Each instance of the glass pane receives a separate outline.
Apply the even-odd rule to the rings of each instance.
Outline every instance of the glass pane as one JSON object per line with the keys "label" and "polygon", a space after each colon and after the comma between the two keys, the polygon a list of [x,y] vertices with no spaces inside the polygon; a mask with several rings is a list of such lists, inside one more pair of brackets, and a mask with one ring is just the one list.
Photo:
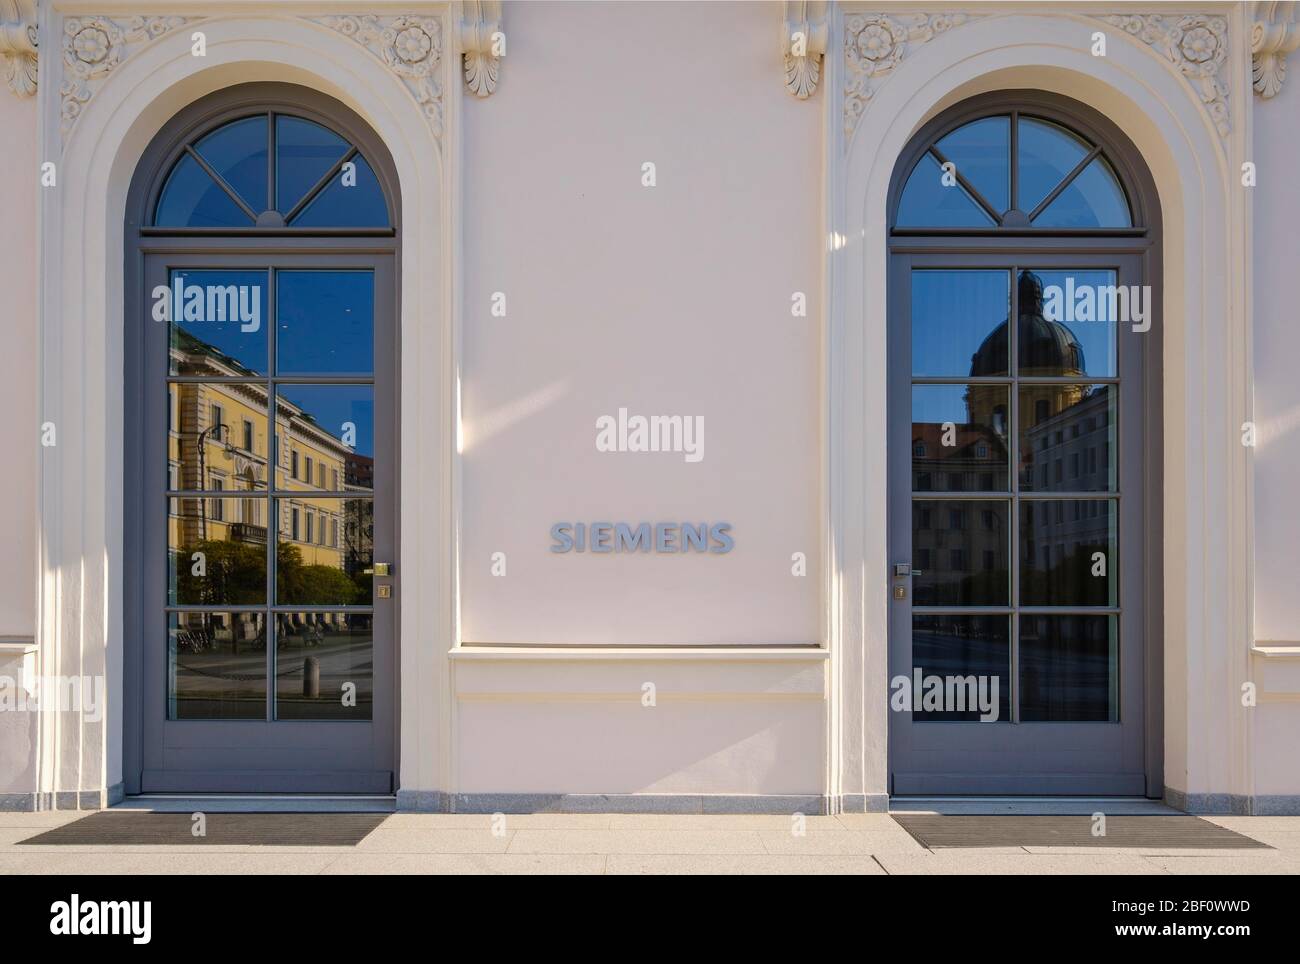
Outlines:
{"label": "glass pane", "polygon": [[174,375],[235,377],[266,374],[268,356],[267,313],[267,274],[263,271],[207,270],[174,270],[169,273],[170,290],[159,289],[153,292],[154,316],[170,318],[170,373]]}
{"label": "glass pane", "polygon": [[253,222],[222,188],[218,186],[193,158],[186,154],[174,166],[162,191],[155,212],[154,223],[159,226],[176,227],[251,227]]}
{"label": "glass pane", "polygon": [[1021,117],[1018,129],[1019,169],[1019,209],[1028,214],[1081,162],[1091,149],[1089,144],[1061,126],[1045,121]]}
{"label": "glass pane", "polygon": [[349,149],[350,145],[341,137],[319,124],[300,118],[280,115],[276,117],[276,139],[277,159],[276,163],[277,207],[281,212],[288,213]]}
{"label": "glass pane", "polygon": [[993,221],[958,183],[947,186],[943,183],[943,170],[938,162],[928,151],[920,160],[909,177],[899,203],[896,225],[907,227],[985,227],[993,225]]}
{"label": "glass pane", "polygon": [[1029,492],[1084,492],[1115,491],[1117,478],[1116,449],[1117,388],[1112,385],[1058,384],[1019,387],[1019,469],[1021,490]]}
{"label": "glass pane", "polygon": [[957,169],[1000,215],[1010,207],[1010,118],[1006,116],[984,118],[965,125],[950,133],[936,143],[936,147]]}
{"label": "glass pane", "polygon": [[920,572],[912,576],[914,604],[920,606],[1001,606],[1009,603],[1009,503],[1001,500],[929,500],[913,499],[912,567]]}
{"label": "glass pane", "polygon": [[368,721],[372,718],[373,695],[373,616],[369,614],[323,613],[276,613],[276,718],[282,720],[343,720]]}
{"label": "glass pane", "polygon": [[1116,331],[1118,322],[1141,320],[1134,314],[1145,314],[1150,307],[1138,286],[1119,288],[1114,270],[1023,270],[1018,281],[1018,374],[1024,377],[1058,376],[1069,377],[1113,377],[1117,374]]}
{"label": "glass pane", "polygon": [[[1008,616],[943,615],[914,615],[912,625],[912,660],[913,670],[911,700],[914,721],[1010,721],[1010,649]],[[916,676],[920,672],[921,698],[916,697]]]}
{"label": "glass pane", "polygon": [[168,605],[253,605],[266,603],[266,523],[268,511],[265,496],[250,496],[243,498],[177,498],[170,500],[178,511],[169,514],[168,535]]}
{"label": "glass pane", "polygon": [[268,478],[268,444],[265,410],[266,388],[258,384],[174,383],[168,385],[169,416],[168,489],[241,492],[265,490]]}
{"label": "glass pane", "polygon": [[1027,606],[1118,606],[1118,503],[1112,500],[1027,500],[1020,503],[1020,603]]}
{"label": "glass pane", "polygon": [[1022,721],[1119,721],[1118,646],[1116,618],[1109,615],[1022,615],[1020,619],[1019,665],[1020,687],[1020,717]]}
{"label": "glass pane", "polygon": [[982,385],[919,385],[912,388],[912,450],[913,486],[916,491],[1005,491],[1009,489],[1009,388],[1004,385]]}
{"label": "glass pane", "polygon": [[255,116],[231,122],[206,135],[194,145],[194,149],[236,192],[254,212],[261,213],[268,208],[267,116]]}
{"label": "glass pane", "polygon": [[361,154],[355,154],[350,163],[355,163],[355,170],[346,165],[331,181],[292,221],[294,227],[387,227],[390,223],[384,193],[377,177]]}
{"label": "glass pane", "polygon": [[1131,218],[1124,192],[1110,166],[1102,157],[1096,157],[1033,222],[1035,227],[1104,228],[1123,228],[1131,226]]}
{"label": "glass pane", "polygon": [[277,473],[277,487],[292,490],[319,489],[352,493],[372,491],[374,458],[374,389],[370,386],[281,386],[279,390],[280,460]]}
{"label": "glass pane", "polygon": [[279,271],[277,275],[277,368],[280,373],[372,374],[374,365],[374,279],[371,271]]}
{"label": "glass pane", "polygon": [[917,376],[1006,376],[1009,370],[1007,323],[1010,313],[1010,273],[1006,271],[950,270],[918,270],[912,272],[911,291],[912,373]]}
{"label": "glass pane", "polygon": [[168,667],[168,720],[227,719],[262,720],[266,718],[266,648],[265,619],[262,613],[190,612],[169,614]]}
{"label": "glass pane", "polygon": [[373,501],[367,499],[316,498],[278,498],[276,502],[279,525],[276,602],[281,605],[292,604],[318,606],[366,606],[372,603],[372,576],[363,571],[373,566]]}

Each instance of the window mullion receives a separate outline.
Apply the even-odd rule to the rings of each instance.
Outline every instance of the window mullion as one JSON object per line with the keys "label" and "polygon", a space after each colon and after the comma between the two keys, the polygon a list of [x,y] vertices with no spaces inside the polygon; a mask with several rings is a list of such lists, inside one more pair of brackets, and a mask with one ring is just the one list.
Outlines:
{"label": "window mullion", "polygon": [[267,133],[267,187],[268,211],[279,211],[278,204],[276,174],[276,116],[274,110],[268,112]]}
{"label": "window mullion", "polygon": [[255,224],[258,218],[258,213],[253,211],[249,206],[215,169],[188,144],[185,148],[186,153],[193,158],[196,162],[248,217]]}
{"label": "window mullion", "polygon": [[1039,215],[1072,183],[1093,160],[1101,154],[1101,148],[1097,146],[1092,148],[1066,176],[1028,215],[1030,223]]}
{"label": "window mullion", "polygon": [[358,151],[357,146],[352,146],[304,196],[284,217],[286,225],[290,224],[293,219],[324,189],[347,162],[357,155]]}
{"label": "window mullion", "polygon": [[984,211],[991,219],[995,225],[999,225],[1001,221],[1001,213],[995,211],[991,205],[983,196],[965,177],[955,163],[950,161],[936,146],[931,146],[930,153],[938,160],[941,165],[952,163],[954,174],[958,182],[967,193]]}

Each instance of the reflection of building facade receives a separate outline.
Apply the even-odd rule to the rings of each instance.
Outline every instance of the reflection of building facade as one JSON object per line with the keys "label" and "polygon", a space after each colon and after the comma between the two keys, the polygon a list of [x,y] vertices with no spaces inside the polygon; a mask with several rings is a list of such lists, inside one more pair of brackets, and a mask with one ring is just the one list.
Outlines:
{"label": "reflection of building facade", "polygon": [[[265,546],[267,539],[266,499],[252,494],[267,492],[269,456],[267,425],[268,400],[265,385],[179,382],[169,387],[169,487],[178,490],[226,491],[233,497],[174,497],[170,504],[169,543],[173,551],[204,541],[224,541]],[[318,424],[312,415],[281,396],[276,415],[277,487],[293,491],[322,490],[343,493],[361,488],[349,484],[348,467],[358,457],[349,446]],[[304,564],[345,568],[346,503],[336,499],[278,499],[279,542],[298,546]],[[177,327],[171,353],[173,370],[184,377],[256,377],[255,373]]]}

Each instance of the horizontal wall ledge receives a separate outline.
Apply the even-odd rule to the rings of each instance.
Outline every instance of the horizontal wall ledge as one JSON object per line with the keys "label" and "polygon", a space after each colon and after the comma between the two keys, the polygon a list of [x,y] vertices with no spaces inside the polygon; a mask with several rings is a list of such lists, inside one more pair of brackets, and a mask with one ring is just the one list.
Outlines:
{"label": "horizontal wall ledge", "polygon": [[508,646],[468,643],[448,651],[449,658],[459,661],[515,662],[520,661],[618,661],[645,662],[656,661],[757,662],[790,662],[823,661],[829,658],[829,650],[813,645],[802,647],[709,647],[702,646],[652,647],[539,646]]}
{"label": "horizontal wall ledge", "polygon": [[7,655],[23,655],[34,652],[39,648],[33,636],[0,636],[0,656]]}
{"label": "horizontal wall ledge", "polygon": [[1255,642],[1251,649],[1252,654],[1264,658],[1283,658],[1300,659],[1300,641],[1269,641],[1261,640]]}

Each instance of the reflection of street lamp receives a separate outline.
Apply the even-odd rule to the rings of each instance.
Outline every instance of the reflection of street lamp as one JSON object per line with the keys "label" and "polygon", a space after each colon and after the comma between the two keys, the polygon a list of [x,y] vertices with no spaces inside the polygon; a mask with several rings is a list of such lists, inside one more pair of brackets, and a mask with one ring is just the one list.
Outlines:
{"label": "reflection of street lamp", "polygon": [[[223,423],[216,423],[198,433],[197,442],[200,475],[198,488],[202,492],[206,487],[206,467],[205,444],[208,436],[213,435],[220,443],[223,430],[228,430],[229,426]],[[200,508],[201,538],[205,541],[207,537],[206,518],[206,498],[200,497]]]}

